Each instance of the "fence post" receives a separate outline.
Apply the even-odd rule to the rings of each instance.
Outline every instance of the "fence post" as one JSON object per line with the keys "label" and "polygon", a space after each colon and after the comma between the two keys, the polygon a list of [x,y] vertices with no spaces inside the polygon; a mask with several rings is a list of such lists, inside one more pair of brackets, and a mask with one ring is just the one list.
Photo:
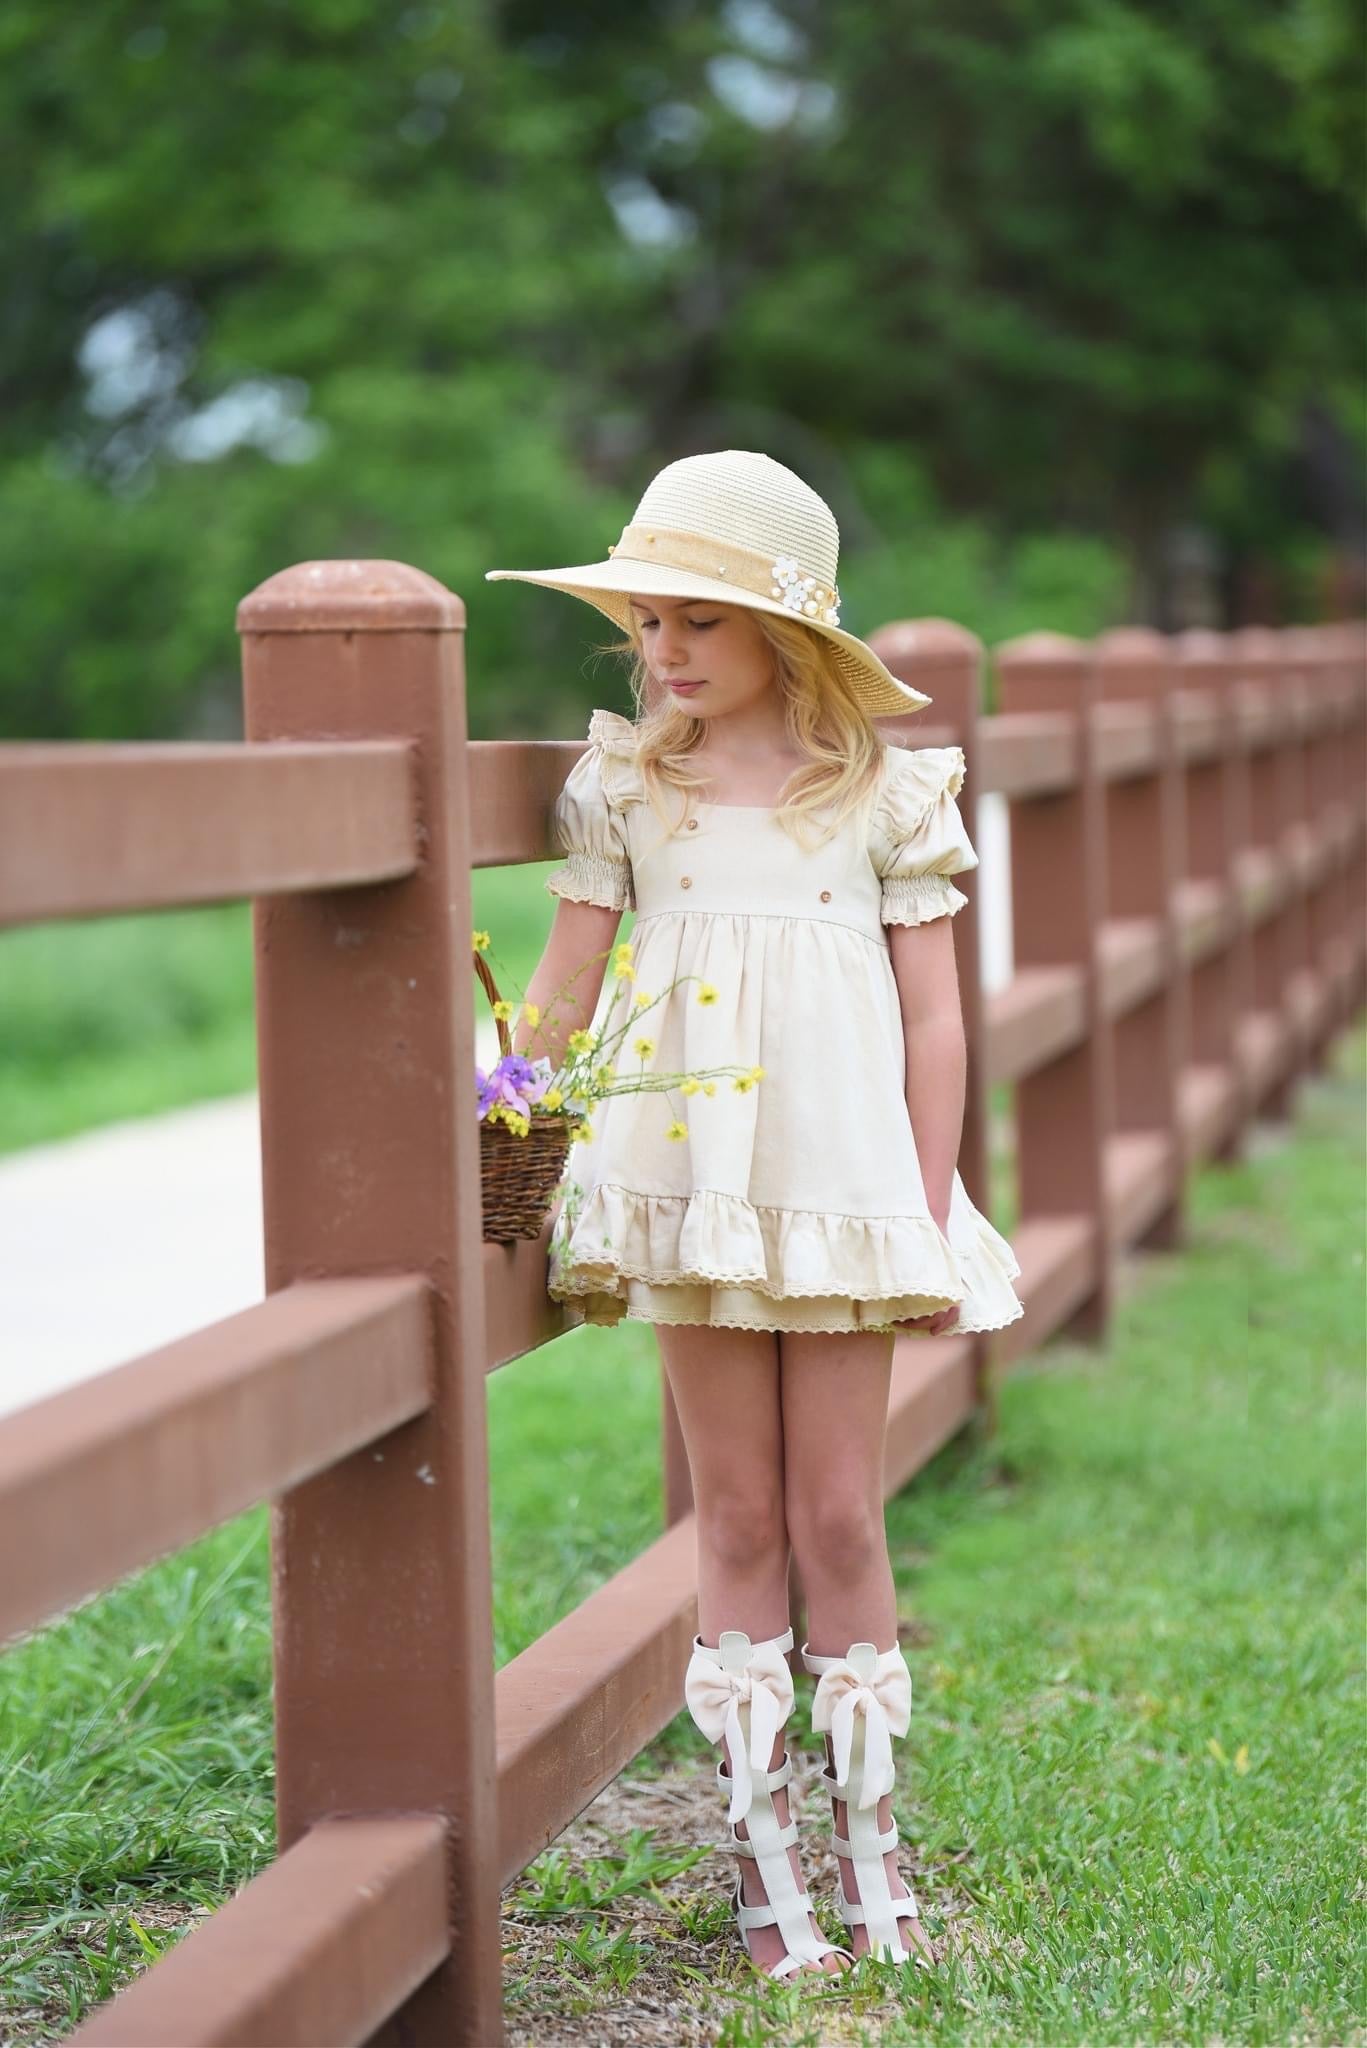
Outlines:
{"label": "fence post", "polygon": [[1295,1026],[1298,1068],[1304,1073],[1321,1065],[1331,1010],[1324,983],[1326,953],[1321,925],[1326,880],[1322,849],[1317,844],[1315,815],[1332,785],[1323,772],[1327,765],[1324,676],[1319,637],[1312,629],[1288,627],[1279,634],[1284,684],[1293,709],[1288,786],[1289,823],[1284,845],[1287,869],[1293,881],[1294,913],[1289,926],[1288,942],[1291,958],[1286,992]]}
{"label": "fence post", "polygon": [[1175,650],[1182,688],[1206,694],[1213,707],[1219,743],[1215,755],[1190,763],[1185,777],[1187,874],[1192,883],[1206,886],[1216,901],[1222,942],[1196,963],[1191,976],[1190,1051],[1196,1066],[1223,1069],[1228,1110],[1212,1156],[1228,1163],[1241,1156],[1250,1107],[1246,1070],[1240,1055],[1239,1024],[1251,1007],[1252,974],[1251,941],[1239,894],[1239,856],[1247,838],[1247,759],[1239,739],[1235,671],[1225,637],[1203,629],[1194,629],[1176,637]]}
{"label": "fence post", "polygon": [[[1272,628],[1248,627],[1231,636],[1231,648],[1241,677],[1244,706],[1252,706],[1254,732],[1246,738],[1250,843],[1262,882],[1271,902],[1254,917],[1251,942],[1253,972],[1252,1005],[1276,1034],[1271,1085],[1254,1076],[1253,1113],[1271,1119],[1287,1118],[1299,1063],[1297,1035],[1286,995],[1294,963],[1292,935],[1297,916],[1297,890],[1284,868],[1291,815],[1298,718],[1298,694],[1287,699],[1281,691],[1281,641]],[[1271,744],[1265,735],[1269,721],[1276,723],[1276,738]],[[1249,725],[1241,718],[1242,733],[1248,735]]]}
{"label": "fence post", "polygon": [[1345,1014],[1352,1014],[1367,989],[1367,974],[1364,970],[1363,923],[1364,843],[1363,793],[1367,786],[1367,624],[1360,618],[1338,628],[1321,629],[1334,633],[1348,704],[1342,754],[1344,779],[1340,790],[1348,811],[1344,857],[1345,876],[1343,944],[1350,958],[1349,995],[1345,1000]]}
{"label": "fence post", "polygon": [[1156,757],[1153,772],[1112,782],[1106,800],[1108,915],[1118,919],[1140,919],[1157,925],[1159,955],[1159,987],[1113,1023],[1114,1110],[1116,1130],[1160,1130],[1168,1144],[1168,1200],[1138,1241],[1149,1247],[1173,1247],[1181,1243],[1187,1158],[1181,1086],[1190,1059],[1190,983],[1178,925],[1178,892],[1185,870],[1185,820],[1175,726],[1174,677],[1170,646],[1161,634],[1140,626],[1107,631],[1096,643],[1098,701],[1143,703],[1152,710]]}
{"label": "fence post", "polygon": [[1359,835],[1363,786],[1367,786],[1367,763],[1363,758],[1363,703],[1361,699],[1361,627],[1338,625],[1314,628],[1316,692],[1331,708],[1312,754],[1310,802],[1320,825],[1332,838],[1324,880],[1311,909],[1318,970],[1329,986],[1323,1037],[1326,1042],[1352,1018],[1359,993],[1356,950],[1361,944],[1361,894],[1356,886],[1360,870]]}
{"label": "fence post", "polygon": [[[875,724],[898,744],[924,745],[921,735],[927,727],[948,735],[949,742],[963,747],[966,779],[958,801],[970,839],[977,846],[978,735],[983,649],[977,637],[956,623],[938,617],[889,622],[871,635],[868,642],[893,675],[934,699],[922,711],[877,718]],[[989,1112],[983,1055],[986,1017],[982,972],[979,892],[970,886],[967,903],[952,920],[967,1056],[964,1117],[957,1165],[967,1194],[989,1217],[992,1209]],[[973,1333],[958,1340],[970,1344],[976,1425],[985,1436],[996,1432],[996,1391],[991,1368],[995,1350],[986,1333]]]}
{"label": "fence post", "polygon": [[1110,1023],[1102,997],[1100,941],[1107,900],[1105,790],[1096,757],[1094,664],[1087,644],[1069,637],[1041,631],[1006,643],[995,650],[1002,713],[1061,713],[1071,730],[1075,775],[1069,786],[1011,804],[1013,939],[1017,975],[1036,968],[1069,967],[1079,975],[1083,1028],[1079,1041],[1018,1081],[1016,1091],[1020,1220],[1049,1215],[1086,1216],[1094,1222],[1093,1287],[1063,1327],[1067,1335],[1104,1339],[1113,1307],[1116,1262],[1105,1170],[1107,1140],[1113,1124],[1113,1079]]}
{"label": "fence post", "polygon": [[422,1810],[447,1818],[450,1955],[373,2039],[387,2048],[491,2048],[502,2039],[481,1224],[471,956],[470,847],[461,600],[423,572],[395,562],[324,561],[297,565],[265,581],[240,604],[247,739],[410,737],[424,857],[417,875],[390,884],[257,899],[254,911],[267,1292],[313,1277],[400,1271],[425,1273],[430,1285],[434,1401],[426,1414],[283,1496],[272,1508],[279,1848],[284,1851],[325,1815]]}

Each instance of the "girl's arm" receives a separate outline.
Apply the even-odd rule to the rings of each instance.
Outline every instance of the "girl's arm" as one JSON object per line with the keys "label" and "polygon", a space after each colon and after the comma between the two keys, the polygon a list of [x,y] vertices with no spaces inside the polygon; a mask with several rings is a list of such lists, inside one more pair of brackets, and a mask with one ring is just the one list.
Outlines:
{"label": "girl's arm", "polygon": [[943,1233],[947,1230],[952,1183],[961,1141],[966,1095],[966,1046],[951,918],[947,914],[916,925],[888,925],[891,961],[898,986],[905,1044],[905,1095],[930,1213]]}
{"label": "girl's arm", "polygon": [[[512,1032],[512,1050],[534,1060],[548,1054],[554,1072],[562,1065],[572,1030],[589,1027],[601,990],[611,949],[622,918],[623,911],[559,897],[548,941],[526,989],[524,1000],[541,1008],[538,1026],[531,1027],[523,1014]],[[547,1014],[553,1000],[555,1015]]]}

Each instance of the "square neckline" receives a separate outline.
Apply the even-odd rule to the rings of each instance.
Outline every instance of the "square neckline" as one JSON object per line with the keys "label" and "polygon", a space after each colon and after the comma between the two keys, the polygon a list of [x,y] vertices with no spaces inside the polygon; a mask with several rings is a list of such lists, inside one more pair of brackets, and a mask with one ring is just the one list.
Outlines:
{"label": "square neckline", "polygon": [[[773,817],[780,807],[777,803],[766,805],[735,805],[706,799],[694,798],[697,809],[730,810],[746,813],[762,813]],[[892,742],[882,741],[883,758],[882,771],[878,785],[879,794],[884,789],[889,768],[889,757],[893,749]]]}

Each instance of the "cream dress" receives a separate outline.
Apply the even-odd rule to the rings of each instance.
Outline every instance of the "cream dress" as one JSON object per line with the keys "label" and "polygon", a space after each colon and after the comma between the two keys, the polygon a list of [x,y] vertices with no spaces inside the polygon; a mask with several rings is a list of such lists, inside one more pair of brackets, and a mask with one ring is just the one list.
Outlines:
{"label": "cream dress", "polygon": [[[820,850],[805,853],[778,824],[772,808],[693,802],[693,824],[668,830],[647,801],[630,719],[603,708],[591,713],[588,742],[556,798],[554,823],[566,860],[545,882],[551,895],[633,911],[634,981],[617,981],[609,956],[591,1030],[622,1021],[639,990],[658,996],[679,976],[695,976],[632,1021],[615,1057],[618,1071],[638,1074],[637,1036],[655,1041],[646,1071],[762,1066],[764,1076],[745,1093],[718,1074],[714,1093],[624,1092],[592,1106],[590,1138],[572,1143],[565,1170],[584,1190],[575,1214],[562,1198],[550,1237],[548,1290],[574,1324],[639,1320],[786,1331],[876,1329],[959,1302],[958,1331],[998,1329],[1024,1314],[1011,1282],[1021,1270],[1008,1242],[972,1204],[955,1170],[946,1237],[929,1214],[907,1106],[901,1010],[885,924],[916,924],[958,911],[968,900],[948,878],[978,864],[954,798],[965,776],[962,748],[886,749],[876,795]],[[701,981],[719,992],[711,1005],[696,1000]],[[685,1140],[664,1135],[675,1118],[688,1126]]]}

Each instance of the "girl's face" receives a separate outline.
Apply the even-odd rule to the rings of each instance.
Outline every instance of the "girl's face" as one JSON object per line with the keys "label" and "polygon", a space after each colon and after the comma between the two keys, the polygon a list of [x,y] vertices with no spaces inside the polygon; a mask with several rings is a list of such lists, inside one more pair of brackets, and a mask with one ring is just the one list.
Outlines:
{"label": "girl's face", "polygon": [[[631,598],[630,603],[641,637],[645,661],[653,678],[682,707],[701,719],[733,712],[766,696],[774,687],[772,658],[754,614],[749,608],[701,599]],[[693,689],[675,686],[690,682],[699,685]]]}

